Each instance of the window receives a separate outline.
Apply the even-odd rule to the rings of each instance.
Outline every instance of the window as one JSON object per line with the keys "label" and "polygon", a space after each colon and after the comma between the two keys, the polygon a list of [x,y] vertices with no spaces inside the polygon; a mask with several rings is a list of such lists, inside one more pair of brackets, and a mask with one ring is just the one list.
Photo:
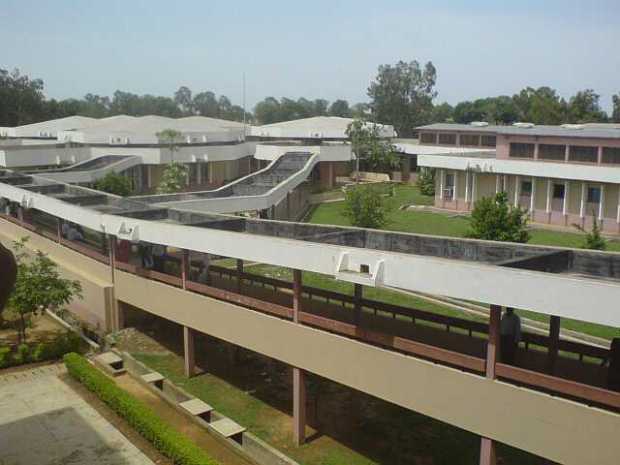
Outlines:
{"label": "window", "polygon": [[596,204],[600,203],[600,198],[601,194],[600,189],[599,187],[588,187],[587,190],[587,203],[592,203]]}
{"label": "window", "polygon": [[576,146],[569,146],[569,160],[571,161],[580,162],[597,163],[598,159],[598,147]]}
{"label": "window", "polygon": [[523,196],[530,197],[532,193],[532,182],[530,181],[522,181],[521,186],[521,196]]}
{"label": "window", "polygon": [[487,147],[495,147],[496,145],[496,136],[490,136],[486,135],[481,137],[481,145]]}
{"label": "window", "polygon": [[440,133],[439,136],[439,144],[452,145],[456,145],[456,134],[452,133]]}
{"label": "window", "polygon": [[426,144],[435,144],[436,142],[436,134],[434,133],[422,133],[420,137],[421,143]]}
{"label": "window", "polygon": [[565,185],[563,184],[554,184],[553,187],[553,198],[556,199],[564,199],[565,191]]}
{"label": "window", "polygon": [[603,147],[602,163],[609,164],[620,164],[620,147]]}
{"label": "window", "polygon": [[509,156],[517,158],[534,158],[534,151],[535,145],[527,143],[511,143],[510,146]]}
{"label": "window", "polygon": [[480,135],[462,134],[460,137],[460,145],[467,146],[479,146],[480,144]]}
{"label": "window", "polygon": [[561,161],[565,160],[566,145],[540,144],[539,149],[538,158],[544,160],[548,160]]}

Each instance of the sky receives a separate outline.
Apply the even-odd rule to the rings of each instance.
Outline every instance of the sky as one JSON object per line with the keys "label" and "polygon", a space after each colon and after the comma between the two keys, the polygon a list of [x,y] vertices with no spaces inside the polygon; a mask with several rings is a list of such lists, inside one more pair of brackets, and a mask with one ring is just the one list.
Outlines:
{"label": "sky", "polygon": [[19,68],[24,74],[43,79],[48,98],[81,97],[87,93],[112,95],[115,90],[171,96],[181,84],[196,92],[210,90],[227,96],[235,103],[242,104],[242,74],[246,75],[247,108],[268,96],[334,100],[342,97],[353,103],[367,100],[366,91],[380,64],[393,64],[400,60],[432,61],[437,69],[438,102],[452,103],[482,97],[513,94],[527,86],[552,86],[565,98],[582,89],[592,88],[600,94],[603,109],[611,109],[611,96],[620,92],[620,0],[476,0],[292,1],[130,0],[0,0],[0,69]]}

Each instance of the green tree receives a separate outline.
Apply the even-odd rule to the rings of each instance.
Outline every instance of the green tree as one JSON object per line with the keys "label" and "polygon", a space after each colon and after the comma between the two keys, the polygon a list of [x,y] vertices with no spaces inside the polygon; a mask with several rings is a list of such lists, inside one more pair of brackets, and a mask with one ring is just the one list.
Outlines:
{"label": "green tree", "polygon": [[360,164],[363,162],[366,167],[373,170],[388,170],[395,169],[399,164],[399,160],[394,151],[392,144],[387,140],[380,137],[380,127],[376,124],[364,121],[360,119],[356,119],[347,126],[346,134],[350,141],[352,146],[352,150],[356,157],[356,170],[358,174],[360,170]]}
{"label": "green tree", "polygon": [[377,76],[368,89],[368,95],[371,100],[370,104],[374,121],[393,125],[400,137],[409,137],[413,135],[414,128],[431,120],[433,107],[432,102],[435,97],[436,70],[431,61],[423,67],[416,61],[407,62],[400,61],[394,65],[379,65]]}
{"label": "green tree", "polygon": [[424,168],[418,173],[416,183],[420,191],[424,195],[431,196],[435,196],[435,170],[428,168]]}
{"label": "green tree", "polygon": [[14,242],[15,259],[17,264],[17,276],[13,293],[9,299],[8,306],[12,312],[16,313],[18,317],[18,331],[19,343],[26,342],[26,331],[32,316],[47,309],[60,310],[75,298],[80,298],[82,289],[79,281],[66,279],[61,277],[56,264],[39,250],[32,256],[26,250],[25,245],[28,238],[24,238]]}
{"label": "green tree", "polygon": [[520,93],[513,96],[513,101],[517,108],[518,120],[538,124],[558,125],[567,121],[567,104],[564,99],[561,99],[555,90],[549,87],[542,87],[535,89],[530,86],[520,91]]}
{"label": "green tree", "polygon": [[378,190],[369,185],[365,186],[357,186],[346,191],[345,197],[344,214],[350,221],[352,225],[360,227],[379,229],[385,225],[387,221],[387,215],[389,211],[389,206]]}
{"label": "green tree", "polygon": [[446,102],[442,103],[443,104],[433,106],[432,114],[431,118],[431,122],[438,123],[443,123],[445,122],[449,123],[454,121],[454,109],[451,105]]}
{"label": "green tree", "polygon": [[600,103],[600,95],[596,93],[591,89],[585,89],[587,90],[580,91],[568,101],[568,116],[570,123],[604,122],[607,121],[607,116],[605,112],[601,110]]}
{"label": "green tree", "polygon": [[160,141],[167,144],[170,152],[170,161],[173,162],[174,160],[174,152],[178,150],[178,141],[182,135],[178,130],[168,128],[161,131],[156,134]]}
{"label": "green tree", "polygon": [[114,172],[110,172],[100,179],[95,182],[94,187],[97,190],[120,196],[124,197],[129,196],[132,190],[130,180],[125,176]]}
{"label": "green tree", "polygon": [[194,111],[192,92],[189,88],[185,86],[181,86],[174,94],[174,101],[177,106],[181,112],[185,115],[192,115]]}
{"label": "green tree", "polygon": [[506,192],[499,192],[493,197],[486,197],[481,199],[476,202],[471,214],[470,227],[466,237],[488,240],[524,243],[528,241],[530,237],[527,227],[528,218],[527,211],[519,207],[515,207],[509,204]]}
{"label": "green tree", "polygon": [[333,102],[330,106],[328,112],[330,116],[344,117],[347,118],[351,117],[351,109],[349,108],[349,104],[346,100],[338,99]]}
{"label": "green tree", "polygon": [[168,164],[164,169],[159,186],[157,188],[157,193],[161,194],[176,193],[181,191],[187,185],[188,177],[188,170],[187,166],[173,161]]}
{"label": "green tree", "polygon": [[620,92],[617,94],[612,96],[613,107],[612,114],[612,120],[617,123],[620,123]]}
{"label": "green tree", "polygon": [[605,250],[607,247],[607,242],[601,234],[601,230],[597,220],[596,214],[594,212],[592,215],[593,220],[592,227],[590,231],[585,230],[581,225],[577,224],[573,224],[573,227],[585,233],[585,239],[582,248],[586,249],[597,250]]}

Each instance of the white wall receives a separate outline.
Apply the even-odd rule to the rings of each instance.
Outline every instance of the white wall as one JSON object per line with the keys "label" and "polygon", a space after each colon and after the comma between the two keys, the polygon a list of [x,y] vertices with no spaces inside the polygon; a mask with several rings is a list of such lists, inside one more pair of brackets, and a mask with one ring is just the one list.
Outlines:
{"label": "white wall", "polygon": [[319,161],[323,162],[328,161],[350,161],[352,157],[351,146],[347,144],[322,145],[318,146],[286,145],[276,144],[278,145],[260,144],[256,145],[255,159],[273,161],[288,152],[308,152],[319,156]]}

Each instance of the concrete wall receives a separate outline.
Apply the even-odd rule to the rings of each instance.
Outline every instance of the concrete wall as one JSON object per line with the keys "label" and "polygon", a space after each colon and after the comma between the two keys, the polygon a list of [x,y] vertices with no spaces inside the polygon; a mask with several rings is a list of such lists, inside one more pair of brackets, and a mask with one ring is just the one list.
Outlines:
{"label": "concrete wall", "polygon": [[[497,135],[497,159],[509,159],[510,147],[510,143],[521,143],[540,144],[559,145],[582,146],[592,146],[597,147],[601,146],[608,147],[620,147],[620,139],[597,139],[562,137],[546,137],[540,136],[536,137],[520,135]],[[579,165],[581,163],[571,162],[573,164]],[[544,162],[544,160],[538,160],[538,162]]]}
{"label": "concrete wall", "polygon": [[620,452],[617,434],[620,429],[620,416],[573,402],[457,370],[361,343],[354,340],[293,323],[122,272],[117,272],[117,298],[159,316],[265,355],[375,396],[459,427],[567,465],[597,464],[602,465],[615,465]]}
{"label": "concrete wall", "polygon": [[55,165],[59,162],[62,164],[71,164],[86,160],[90,158],[90,149],[83,147],[60,147],[54,144],[47,145],[32,145],[7,147],[0,151],[0,167],[11,168],[32,168],[38,166],[48,166]]}
{"label": "concrete wall", "polygon": [[13,242],[23,237],[29,237],[27,248],[32,251],[40,250],[48,255],[59,267],[62,276],[68,279],[76,279],[80,281],[82,286],[82,299],[75,299],[68,307],[80,320],[89,324],[92,328],[104,331],[110,329],[112,307],[113,303],[113,288],[109,266],[86,257],[66,247],[61,246],[50,240],[4,220],[0,219],[0,240],[6,247],[11,246]]}

